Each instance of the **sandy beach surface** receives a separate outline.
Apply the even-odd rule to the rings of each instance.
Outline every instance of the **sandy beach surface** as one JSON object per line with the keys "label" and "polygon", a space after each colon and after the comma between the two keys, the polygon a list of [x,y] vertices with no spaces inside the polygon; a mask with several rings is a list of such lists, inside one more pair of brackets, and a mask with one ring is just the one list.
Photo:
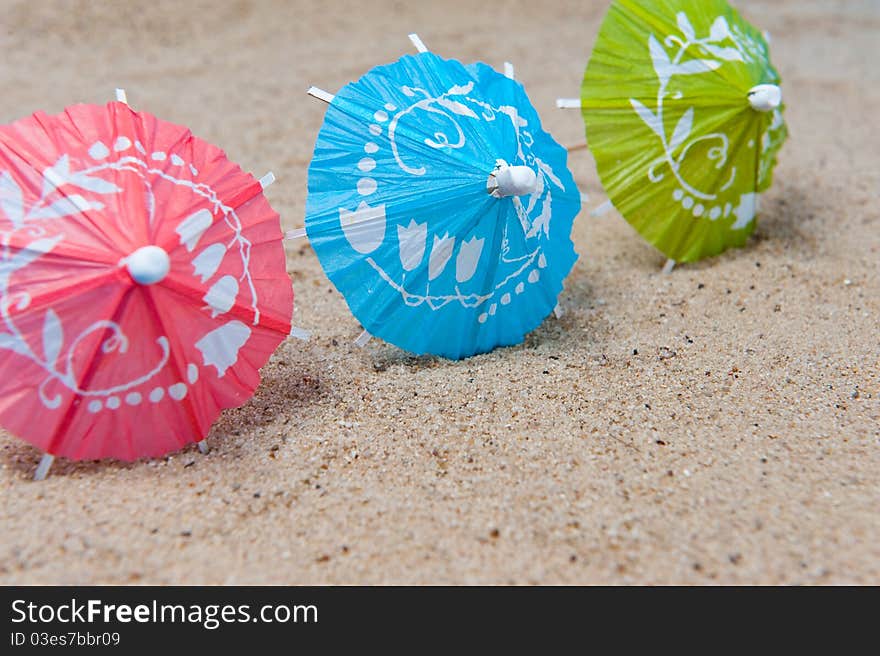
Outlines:
{"label": "sandy beach surface", "polygon": [[[414,357],[374,339],[364,351],[351,344],[361,330],[306,243],[287,243],[288,265],[296,293],[295,323],[313,332],[310,342],[285,342],[263,371],[263,384],[248,405],[224,413],[211,434],[208,456],[190,448],[160,460],[131,463],[58,461],[45,483],[31,482],[39,451],[5,434],[0,435],[0,583],[294,584],[299,583],[807,583],[880,583],[880,91],[880,1],[742,0],[738,5],[751,21],[772,33],[774,62],[783,75],[790,135],[749,247],[662,276],[663,259],[614,212],[597,219],[581,213],[572,235],[581,256],[565,286],[563,319],[550,318],[521,345],[459,362]],[[556,96],[576,96],[605,1],[389,2],[68,2],[0,1],[0,121],[6,123],[40,109],[54,113],[75,102],[106,103],[117,86],[126,87],[132,105],[191,128],[258,176],[271,169],[279,179],[266,193],[288,229],[303,226],[307,166],[325,107],[304,94],[311,83],[333,91],[375,66],[413,51],[406,35],[414,30],[438,54],[497,66],[511,60],[547,127],[565,146],[583,141],[581,116],[554,109]],[[571,167],[592,208],[605,200],[588,151],[571,154]]]}

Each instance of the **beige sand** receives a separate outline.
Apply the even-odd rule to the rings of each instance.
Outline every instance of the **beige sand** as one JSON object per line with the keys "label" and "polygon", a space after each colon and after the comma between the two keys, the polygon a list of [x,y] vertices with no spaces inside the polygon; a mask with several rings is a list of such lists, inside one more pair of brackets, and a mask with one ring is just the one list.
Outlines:
{"label": "beige sand", "polygon": [[[130,464],[58,462],[44,484],[30,481],[40,453],[14,438],[0,436],[0,583],[880,583],[880,271],[878,119],[880,108],[880,7],[875,0],[742,0],[746,15],[772,33],[775,61],[784,74],[791,134],[757,233],[747,248],[662,276],[662,259],[617,215],[579,217],[573,235],[581,256],[561,297],[568,311],[560,322],[550,317],[523,345],[457,363],[410,356],[375,340],[364,351],[350,345],[360,329],[306,244],[290,244],[288,262],[297,295],[296,322],[315,334],[310,343],[288,342],[264,370],[264,382],[252,403],[224,415],[211,435],[212,452],[204,457],[192,448],[162,460]],[[303,94],[309,83],[335,90],[367,69],[411,51],[406,33],[416,30],[437,53],[499,65],[511,59],[551,132],[566,145],[582,140],[581,117],[553,109],[556,95],[575,95],[606,2],[245,2],[24,2],[2,2],[0,121],[10,121],[40,108],[56,112],[69,102],[105,102],[115,86],[126,86],[133,104],[190,127],[258,175],[272,168],[280,181],[267,192],[287,228],[302,226],[307,164],[325,107]],[[594,206],[604,200],[588,153],[573,154],[571,166]]]}

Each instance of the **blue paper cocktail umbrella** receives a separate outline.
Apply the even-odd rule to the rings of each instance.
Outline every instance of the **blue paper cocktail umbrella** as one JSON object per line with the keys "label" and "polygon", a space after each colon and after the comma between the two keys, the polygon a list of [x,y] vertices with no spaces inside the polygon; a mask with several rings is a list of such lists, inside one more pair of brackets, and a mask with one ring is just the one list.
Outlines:
{"label": "blue paper cocktail umbrella", "polygon": [[413,34],[420,53],[374,69],[333,95],[314,88],[309,92],[329,103],[309,170],[305,231],[324,269],[366,331],[412,353],[461,358],[519,342],[555,308],[563,282],[577,258],[570,237],[573,219],[580,209],[580,195],[566,164],[567,152],[544,131],[521,83],[483,63],[466,65],[428,53]]}

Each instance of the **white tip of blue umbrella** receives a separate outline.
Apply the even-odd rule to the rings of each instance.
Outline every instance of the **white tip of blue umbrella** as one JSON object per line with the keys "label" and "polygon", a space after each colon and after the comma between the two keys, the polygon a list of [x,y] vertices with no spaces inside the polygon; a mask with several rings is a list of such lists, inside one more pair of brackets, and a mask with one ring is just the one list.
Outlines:
{"label": "white tip of blue umbrella", "polygon": [[329,104],[332,102],[335,96],[334,95],[315,86],[311,86],[307,91],[308,94]]}
{"label": "white tip of blue umbrella", "polygon": [[753,87],[748,93],[748,99],[753,109],[757,111],[766,112],[772,111],[778,108],[782,102],[782,93],[780,87],[770,84],[764,84]]}
{"label": "white tip of blue umbrella", "polygon": [[556,101],[556,105],[558,109],[581,109],[581,100],[578,98],[558,98]]}
{"label": "white tip of blue umbrella", "polygon": [[415,47],[420,53],[424,53],[428,52],[428,49],[416,33],[412,33],[408,35],[408,36],[412,43]]}
{"label": "white tip of blue umbrella", "polygon": [[494,197],[499,198],[528,195],[533,193],[537,190],[538,181],[536,173],[528,166],[505,166],[498,168],[490,174],[487,183],[487,192]]}
{"label": "white tip of blue umbrella", "polygon": [[364,330],[353,342],[357,347],[363,348],[367,345],[372,338],[372,335],[368,331]]}
{"label": "white tip of blue umbrella", "polygon": [[553,312],[556,319],[559,320],[565,315],[565,311],[561,304],[558,303],[554,308]]}
{"label": "white tip of blue umbrella", "polygon": [[515,79],[515,72],[514,65],[509,62],[504,62],[504,76],[510,79]]}
{"label": "white tip of blue umbrella", "polygon": [[128,105],[127,96],[126,91],[122,88],[115,88],[115,96],[117,101],[122,103]]}
{"label": "white tip of blue umbrella", "polygon": [[304,238],[307,236],[307,232],[305,228],[301,228],[292,230],[286,232],[285,239],[290,240]]}
{"label": "white tip of blue umbrella", "polygon": [[262,176],[259,180],[260,185],[264,190],[276,181],[276,177],[272,171],[268,171],[264,176]]}

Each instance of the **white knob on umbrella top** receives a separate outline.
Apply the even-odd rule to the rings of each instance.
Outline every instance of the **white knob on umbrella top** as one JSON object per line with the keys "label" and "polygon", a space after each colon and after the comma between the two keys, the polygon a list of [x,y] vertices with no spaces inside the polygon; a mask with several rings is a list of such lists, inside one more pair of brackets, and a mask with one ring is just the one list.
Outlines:
{"label": "white knob on umbrella top", "polygon": [[782,93],[779,86],[770,84],[764,84],[753,87],[748,94],[748,98],[751,105],[756,111],[767,112],[772,111],[778,108],[782,102]]}
{"label": "white knob on umbrella top", "polygon": [[501,165],[491,173],[487,182],[487,190],[492,196],[499,198],[513,196],[520,196],[534,193],[537,188],[537,177],[535,173],[530,167],[519,165],[515,166]]}
{"label": "white knob on umbrella top", "polygon": [[164,279],[170,270],[170,259],[166,251],[159,246],[151,245],[139,248],[126,258],[125,263],[129,273],[134,281],[143,285],[149,285],[157,283]]}

